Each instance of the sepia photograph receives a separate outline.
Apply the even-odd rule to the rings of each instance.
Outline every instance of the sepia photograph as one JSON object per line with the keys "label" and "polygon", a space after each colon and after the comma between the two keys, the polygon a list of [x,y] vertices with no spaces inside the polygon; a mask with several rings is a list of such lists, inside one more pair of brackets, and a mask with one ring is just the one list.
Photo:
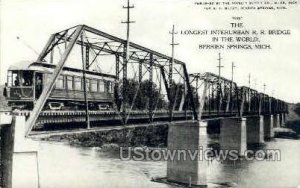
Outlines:
{"label": "sepia photograph", "polygon": [[181,187],[192,188],[300,188],[300,0],[113,0],[0,0],[0,188],[177,188]]}

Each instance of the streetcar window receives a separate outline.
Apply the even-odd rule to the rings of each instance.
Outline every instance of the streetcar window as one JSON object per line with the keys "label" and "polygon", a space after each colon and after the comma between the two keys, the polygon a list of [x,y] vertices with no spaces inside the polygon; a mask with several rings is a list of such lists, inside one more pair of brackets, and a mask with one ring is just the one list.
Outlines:
{"label": "streetcar window", "polygon": [[106,83],[106,89],[107,93],[111,93],[111,83],[112,82],[108,81]]}
{"label": "streetcar window", "polygon": [[64,75],[63,77],[62,75],[58,77],[55,85],[55,88],[60,89],[64,89],[65,88],[64,85]]}
{"label": "streetcar window", "polygon": [[88,79],[86,79],[86,91],[90,91],[90,80]]}
{"label": "streetcar window", "polygon": [[35,80],[36,90],[36,97],[39,97],[41,95],[43,88],[43,75],[40,73],[36,73],[35,78],[36,82]]}
{"label": "streetcar window", "polygon": [[99,80],[99,92],[105,92],[105,89],[103,80]]}
{"label": "streetcar window", "polygon": [[7,82],[9,87],[11,87],[13,82],[11,81],[13,80],[12,77],[12,71],[8,71],[8,75]]}
{"label": "streetcar window", "polygon": [[73,77],[71,76],[67,76],[67,89],[69,90],[73,90]]}
{"label": "streetcar window", "polygon": [[22,79],[21,79],[19,74],[18,73],[18,72],[13,71],[12,74],[12,85],[15,86],[20,86],[20,83],[22,83]]}
{"label": "streetcar window", "polygon": [[114,87],[115,87],[113,82],[111,82],[111,92],[109,93],[113,93],[114,89]]}
{"label": "streetcar window", "polygon": [[31,71],[9,71],[8,76],[8,85],[11,86],[32,86],[33,82],[33,72]]}
{"label": "streetcar window", "polygon": [[24,83],[23,81],[22,85],[27,86],[32,86],[33,82],[33,72],[31,71],[24,71],[22,72],[22,76]]}
{"label": "streetcar window", "polygon": [[76,77],[75,76],[74,81],[75,90],[82,90],[82,82],[80,77]]}
{"label": "streetcar window", "polygon": [[97,92],[97,80],[91,80],[91,91],[93,92]]}

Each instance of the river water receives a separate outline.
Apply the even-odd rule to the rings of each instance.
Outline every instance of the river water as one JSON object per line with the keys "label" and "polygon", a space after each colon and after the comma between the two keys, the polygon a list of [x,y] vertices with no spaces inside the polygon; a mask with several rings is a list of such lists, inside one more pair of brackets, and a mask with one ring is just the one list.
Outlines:
{"label": "river water", "polygon": [[[151,177],[165,177],[167,161],[120,161],[118,152],[114,151],[102,151],[96,148],[88,148],[71,146],[67,144],[41,141],[40,144],[39,161],[40,173],[40,183],[42,188],[67,188],[96,187],[119,187],[125,188],[139,187],[167,188],[172,186],[151,181]],[[237,163],[228,163],[213,161],[209,163],[207,172],[208,182],[217,183],[229,182],[240,187],[248,187],[252,188],[263,187],[297,187],[300,183],[300,140],[280,139],[276,139],[265,144],[264,149],[277,149],[281,150],[281,161],[244,161]]]}

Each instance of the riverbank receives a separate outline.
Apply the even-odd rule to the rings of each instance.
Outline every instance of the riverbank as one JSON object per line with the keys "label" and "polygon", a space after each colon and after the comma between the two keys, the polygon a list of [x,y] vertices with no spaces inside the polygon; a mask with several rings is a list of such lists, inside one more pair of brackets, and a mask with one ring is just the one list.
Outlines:
{"label": "riverbank", "polygon": [[282,138],[293,139],[297,139],[299,138],[299,134],[296,133],[296,132],[289,128],[274,128],[274,137],[277,138]]}
{"label": "riverbank", "polygon": [[300,135],[300,118],[299,120],[295,120],[287,121],[285,126],[287,127],[285,128],[288,128],[292,130],[297,134]]}
{"label": "riverbank", "polygon": [[290,104],[289,107],[289,112],[287,118],[287,122],[285,123],[285,127],[291,129],[295,132],[296,132],[296,134],[300,135],[300,103],[296,103],[298,104]]}
{"label": "riverbank", "polygon": [[107,147],[111,146],[118,147],[142,147],[146,146],[151,147],[166,147],[167,145],[168,123],[165,122],[161,123],[155,123],[143,125],[119,126],[109,128],[111,129],[102,128],[104,129],[99,128],[91,130],[72,132],[51,135],[46,137],[38,138],[38,139],[46,141],[65,142],[71,145],[87,147]]}

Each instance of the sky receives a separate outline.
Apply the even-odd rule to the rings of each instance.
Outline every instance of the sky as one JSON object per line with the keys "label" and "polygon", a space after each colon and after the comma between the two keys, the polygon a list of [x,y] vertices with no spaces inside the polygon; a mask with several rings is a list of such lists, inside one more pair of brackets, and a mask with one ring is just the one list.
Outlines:
{"label": "sky", "polygon": [[[175,50],[175,57],[186,63],[189,73],[202,72],[210,72],[217,73],[217,63],[218,53],[222,54],[222,62],[223,66],[221,74],[227,78],[231,78],[231,63],[234,62],[236,66],[233,79],[240,85],[248,85],[248,74],[251,73],[251,86],[259,91],[263,91],[263,84],[266,83],[266,93],[289,102],[300,102],[300,52],[300,5],[296,6],[287,10],[275,11],[206,11],[195,5],[193,0],[157,0],[153,1],[141,0],[130,0],[136,6],[131,12],[132,19],[136,22],[131,28],[131,41],[171,56],[170,37],[169,32],[174,24],[177,31],[196,29],[230,29],[230,23],[233,16],[241,16],[245,29],[291,29],[291,35],[285,36],[262,36],[261,41],[272,44],[272,49],[268,50],[199,50],[198,45],[209,41],[210,37],[197,35],[189,36],[177,34],[176,40],[179,44]],[[126,20],[126,11],[121,7],[126,4],[125,0],[39,0],[1,0],[1,31],[0,72],[1,84],[5,84],[7,68],[17,62],[26,60],[34,61],[45,45],[51,34],[79,24],[84,24],[125,39],[126,35],[126,26],[120,22]]]}

